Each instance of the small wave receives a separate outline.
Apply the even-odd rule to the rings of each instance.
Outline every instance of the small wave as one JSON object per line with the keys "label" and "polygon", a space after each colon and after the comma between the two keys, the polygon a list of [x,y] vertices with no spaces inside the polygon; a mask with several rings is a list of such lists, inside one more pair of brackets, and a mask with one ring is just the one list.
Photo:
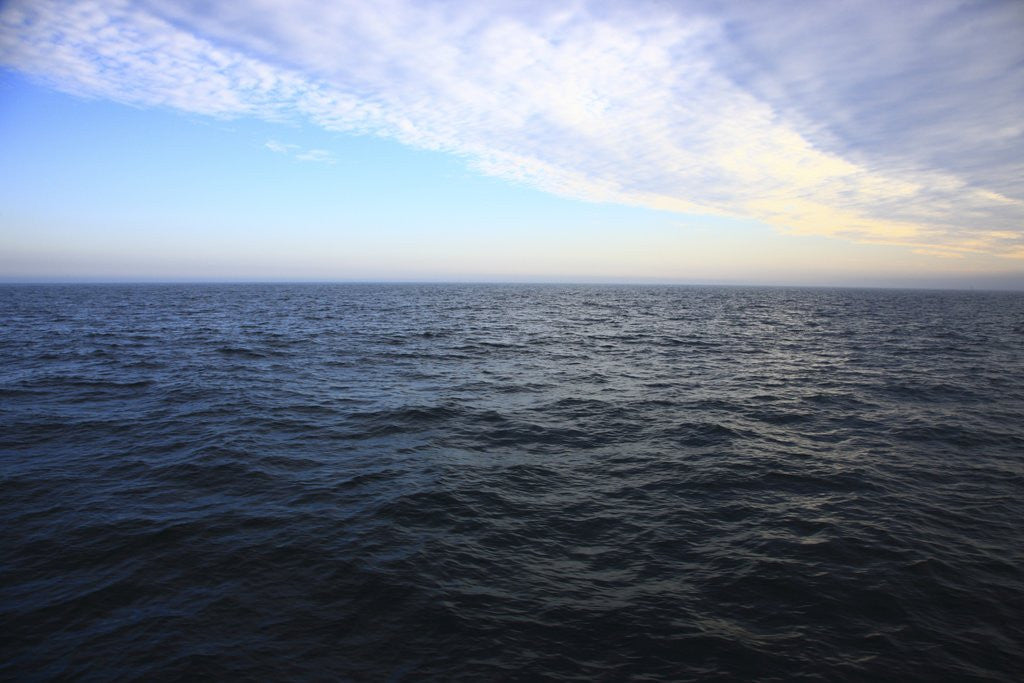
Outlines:
{"label": "small wave", "polygon": [[224,356],[251,359],[260,359],[267,358],[269,354],[251,349],[247,348],[227,346],[221,346],[216,348],[216,352]]}

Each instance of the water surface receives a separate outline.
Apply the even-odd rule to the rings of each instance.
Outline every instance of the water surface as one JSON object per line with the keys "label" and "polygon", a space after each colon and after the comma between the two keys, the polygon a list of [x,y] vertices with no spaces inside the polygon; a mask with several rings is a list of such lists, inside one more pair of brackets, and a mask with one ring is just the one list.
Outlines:
{"label": "water surface", "polygon": [[0,287],[0,615],[5,624],[0,675],[10,678],[332,678],[344,680],[1016,680],[1024,662],[1024,295],[995,293],[669,287],[392,285],[109,285]]}

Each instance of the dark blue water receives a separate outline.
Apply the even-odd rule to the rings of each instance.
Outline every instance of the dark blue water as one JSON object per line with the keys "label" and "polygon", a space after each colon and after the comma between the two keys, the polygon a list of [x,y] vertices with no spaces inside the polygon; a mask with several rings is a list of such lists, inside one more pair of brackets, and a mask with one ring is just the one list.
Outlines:
{"label": "dark blue water", "polygon": [[599,286],[152,285],[0,287],[0,500],[2,677],[14,679],[208,678],[386,680],[1017,680],[1024,667],[1024,295],[995,293]]}

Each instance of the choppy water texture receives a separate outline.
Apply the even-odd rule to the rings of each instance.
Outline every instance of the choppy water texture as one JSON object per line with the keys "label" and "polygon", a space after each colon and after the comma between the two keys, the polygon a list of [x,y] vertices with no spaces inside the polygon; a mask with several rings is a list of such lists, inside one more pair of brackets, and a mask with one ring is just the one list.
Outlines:
{"label": "choppy water texture", "polygon": [[0,393],[2,676],[9,678],[215,678],[383,680],[1016,680],[1024,669],[1024,301],[1020,294],[832,290],[579,286],[180,285],[176,286],[11,286],[0,288]]}

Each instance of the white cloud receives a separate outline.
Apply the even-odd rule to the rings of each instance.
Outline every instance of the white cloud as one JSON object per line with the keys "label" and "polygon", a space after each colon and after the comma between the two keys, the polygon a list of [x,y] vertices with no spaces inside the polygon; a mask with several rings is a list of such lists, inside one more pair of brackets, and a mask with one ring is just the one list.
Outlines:
{"label": "white cloud", "polygon": [[[948,255],[981,251],[1016,256],[1024,250],[1023,176],[1003,177],[1021,164],[1020,78],[1004,86],[990,81],[1023,53],[998,32],[1001,55],[988,55],[982,46],[994,38],[949,28],[948,17],[959,5],[936,3],[894,17],[879,6],[852,13],[848,4],[773,6],[782,16],[743,3],[712,14],[702,7],[577,2],[571,4],[415,3],[404,0],[332,4],[311,0],[236,3],[15,0],[3,9],[0,27],[0,61],[69,92],[219,116],[255,116],[270,120],[305,118],[327,129],[385,136],[410,145],[458,154],[480,171],[572,197],[695,213],[718,213],[756,218],[786,231],[831,235]],[[940,82],[945,72],[968,94],[918,92],[903,102],[898,94]],[[324,150],[277,149],[303,160],[330,160]],[[1004,5],[975,15],[976,24],[992,29]],[[946,47],[936,46],[921,31],[947,27]],[[992,111],[978,113],[980,97],[995,90]],[[966,54],[971,62],[944,62]],[[959,126],[971,140],[950,132]]]}
{"label": "white cloud", "polygon": [[329,163],[334,163],[334,157],[329,151],[321,149],[309,149],[296,154],[295,158],[301,161],[307,161]]}
{"label": "white cloud", "polygon": [[303,149],[299,145],[282,143],[275,140],[268,140],[265,144],[266,148],[274,152],[291,156],[300,161],[318,162],[332,164],[335,162],[334,156],[330,151],[321,149]]}
{"label": "white cloud", "polygon": [[298,147],[297,145],[281,143],[275,140],[269,140],[265,143],[265,147],[271,151],[283,154],[289,154]]}

